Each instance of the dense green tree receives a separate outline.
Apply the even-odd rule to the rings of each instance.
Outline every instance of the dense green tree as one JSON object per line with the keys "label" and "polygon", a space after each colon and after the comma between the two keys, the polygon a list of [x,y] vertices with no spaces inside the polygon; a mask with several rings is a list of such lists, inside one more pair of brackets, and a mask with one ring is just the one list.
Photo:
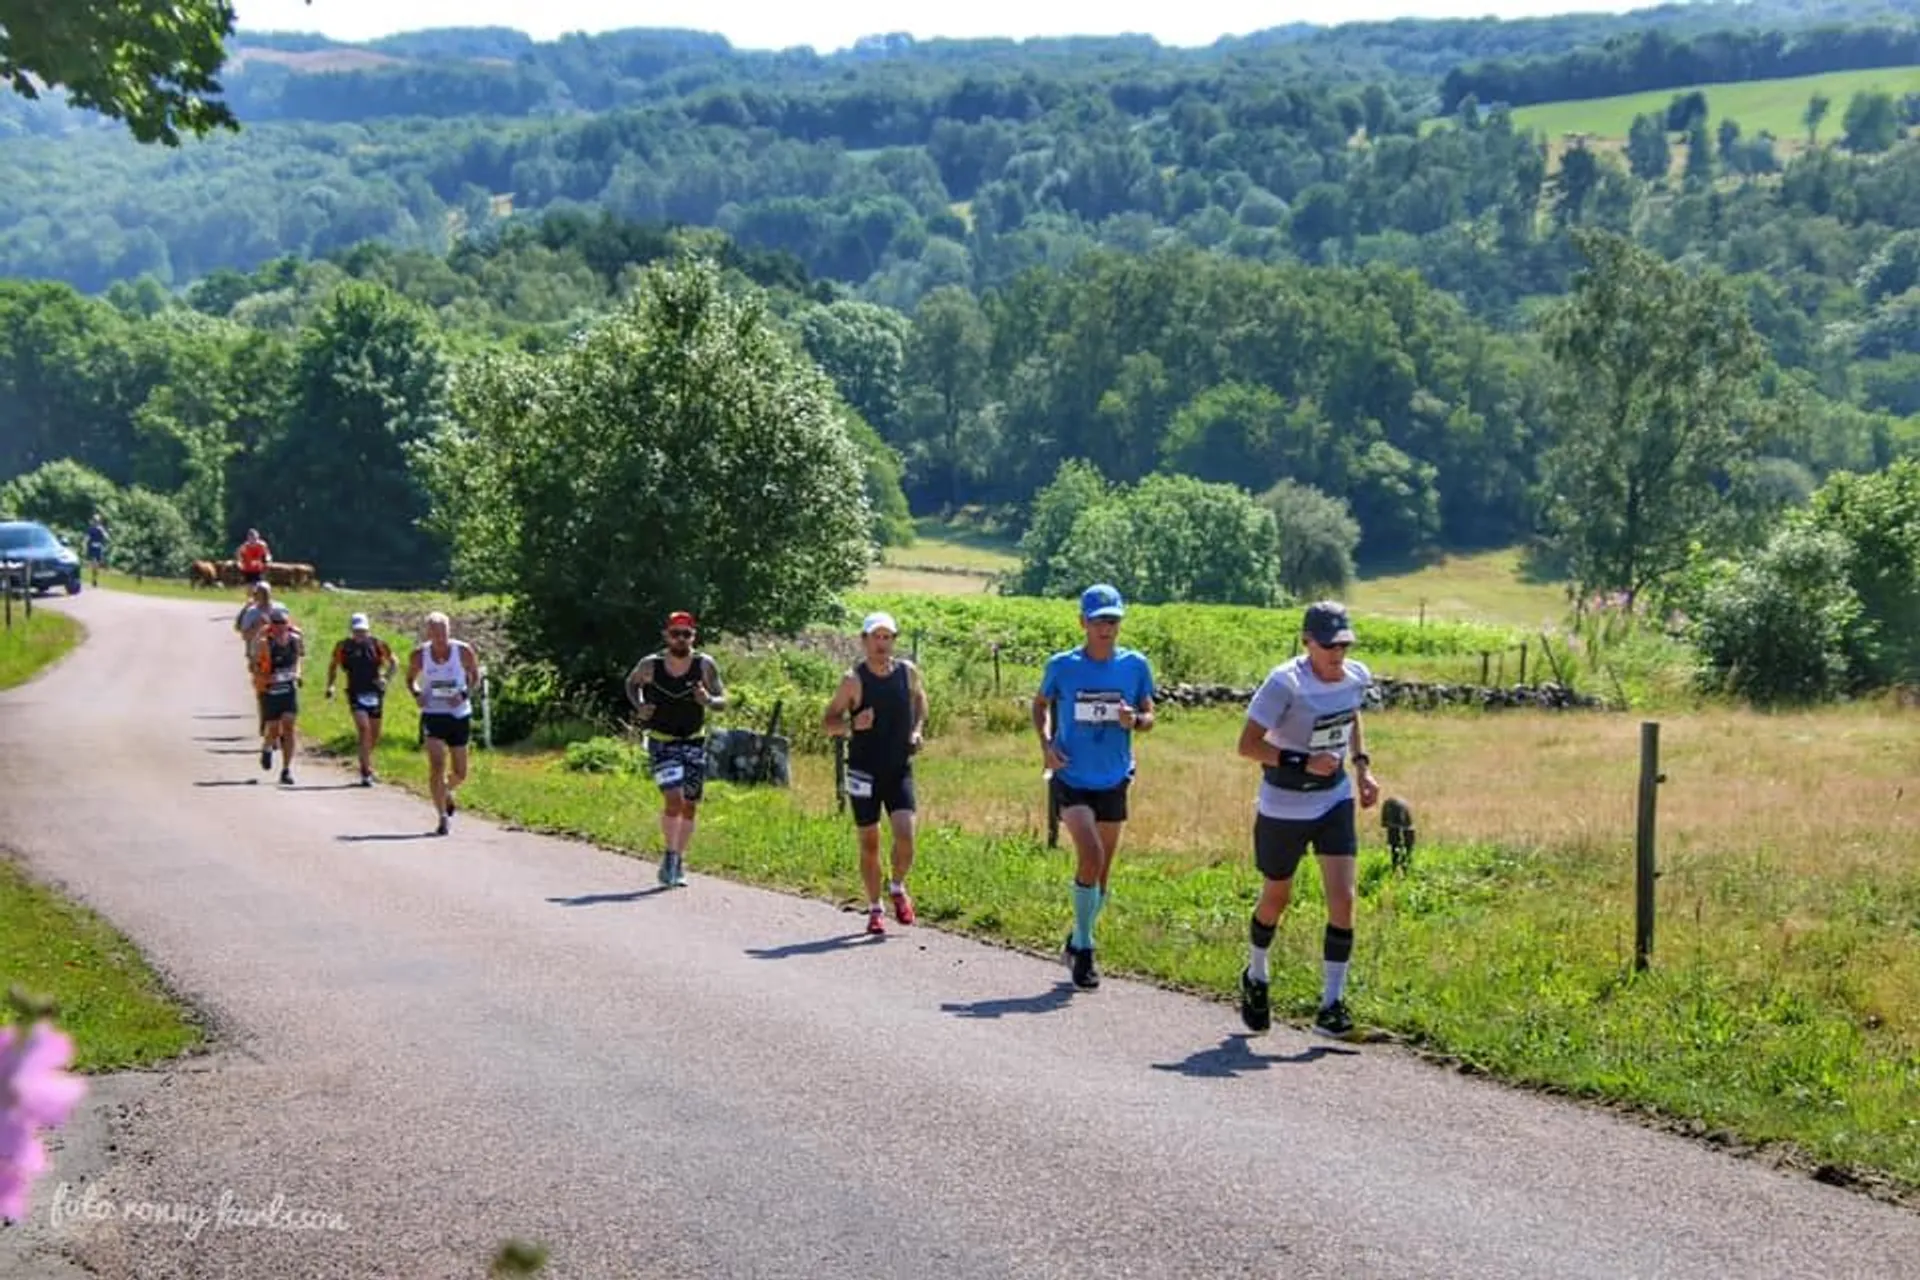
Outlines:
{"label": "dense green tree", "polygon": [[179,509],[166,497],[136,485],[116,496],[107,511],[112,538],[109,547],[109,563],[122,571],[142,576],[175,577],[183,576],[189,562],[202,552],[196,536]]}
{"label": "dense green tree", "polygon": [[1258,499],[1274,516],[1279,547],[1278,576],[1283,590],[1297,598],[1343,594],[1355,578],[1354,556],[1362,531],[1352,515],[1348,503],[1307,485],[1283,478]]}
{"label": "dense green tree", "polygon": [[1854,94],[1843,117],[1843,145],[1851,151],[1862,154],[1879,154],[1891,149],[1898,138],[1900,130],[1899,112],[1891,96],[1883,91],[1870,90]]}
{"label": "dense green tree", "polygon": [[[1920,679],[1920,461],[1904,459],[1881,471],[1868,474],[1842,473],[1829,477],[1799,520],[1810,530],[1844,539],[1847,547],[1845,584],[1859,601],[1871,631],[1854,649],[1856,669],[1862,679],[1873,685]],[[1829,582],[1838,591],[1839,578]]]}
{"label": "dense green tree", "polygon": [[350,283],[334,294],[300,336],[286,420],[264,449],[264,467],[277,484],[272,507],[276,552],[281,558],[315,563],[325,577],[358,586],[436,584],[446,575],[447,551],[422,523],[429,511],[430,494],[412,464],[415,453],[435,436],[447,414],[447,365],[431,321],[380,286]]}
{"label": "dense green tree", "polygon": [[1583,593],[1609,589],[1633,596],[1682,568],[1695,541],[1711,544],[1724,537],[1735,514],[1721,496],[1728,483],[1756,454],[1748,402],[1764,357],[1759,341],[1726,280],[1713,276],[1691,276],[1612,234],[1587,231],[1574,238],[1588,265],[1547,323],[1548,347],[1560,370],[1555,404],[1561,436],[1547,461],[1555,535]]}
{"label": "dense green tree", "polygon": [[1702,654],[1702,681],[1715,692],[1724,692],[1765,705],[1820,701],[1848,691],[1855,681],[1848,655],[1857,650],[1863,619],[1862,603],[1849,584],[1850,546],[1838,534],[1791,527],[1776,534],[1760,554],[1747,561],[1724,563],[1707,587],[1691,633]]}
{"label": "dense green tree", "polygon": [[[778,328],[758,295],[727,290],[714,263],[703,261],[648,267],[628,305],[552,356],[483,356],[461,380],[458,438],[434,446],[427,473],[466,537],[502,539],[471,563],[507,576],[515,593],[511,627],[525,653],[552,663],[574,687],[613,700],[633,660],[654,643],[667,612],[682,607],[697,613],[707,636],[790,630],[823,616],[839,592],[861,581],[873,553],[862,461],[834,387]],[[453,464],[480,451],[492,455],[482,491]]]}

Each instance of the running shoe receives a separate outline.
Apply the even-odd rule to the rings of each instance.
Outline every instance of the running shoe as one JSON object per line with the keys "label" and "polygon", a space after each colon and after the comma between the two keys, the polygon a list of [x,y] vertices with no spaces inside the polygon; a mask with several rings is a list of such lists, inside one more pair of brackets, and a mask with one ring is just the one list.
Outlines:
{"label": "running shoe", "polygon": [[435,834],[438,836],[448,836],[450,829],[449,824],[446,819],[443,817],[439,820]]}
{"label": "running shoe", "polygon": [[270,748],[263,748],[260,754],[260,760],[262,771],[271,770],[273,759],[273,750]]}
{"label": "running shoe", "polygon": [[916,918],[913,903],[910,896],[904,889],[890,894],[895,918],[900,924],[908,926],[914,924]]}
{"label": "running shoe", "polygon": [[1314,1026],[1317,1033],[1333,1038],[1344,1038],[1351,1034],[1354,1028],[1354,1024],[1343,1001],[1337,1000],[1320,1009],[1315,1019]]}
{"label": "running shoe", "polygon": [[1095,953],[1092,947],[1083,949],[1073,948],[1070,942],[1068,948],[1072,980],[1076,987],[1083,990],[1094,990],[1100,986],[1100,977],[1095,962]]}
{"label": "running shoe", "polygon": [[1269,1031],[1271,1024],[1269,983],[1252,980],[1249,970],[1243,970],[1241,977],[1241,995],[1240,1010],[1243,1021],[1250,1030],[1257,1033]]}
{"label": "running shoe", "polygon": [[282,769],[279,780],[281,785],[288,786],[294,785],[294,778],[289,769]]}
{"label": "running shoe", "polygon": [[687,881],[684,866],[684,854],[674,854],[672,857],[668,884],[674,887],[686,887]]}
{"label": "running shoe", "polygon": [[869,909],[866,928],[866,934],[875,936],[884,935],[886,931],[883,911],[876,906]]}

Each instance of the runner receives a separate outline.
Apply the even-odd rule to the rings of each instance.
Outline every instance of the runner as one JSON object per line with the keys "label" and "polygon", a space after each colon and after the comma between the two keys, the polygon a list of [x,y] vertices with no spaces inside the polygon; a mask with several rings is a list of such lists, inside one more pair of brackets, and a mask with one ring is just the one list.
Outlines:
{"label": "runner", "polygon": [[236,557],[245,581],[253,585],[262,584],[271,556],[269,546],[260,536],[256,529],[248,529],[246,540],[237,550]]}
{"label": "runner", "polygon": [[264,696],[256,668],[259,641],[266,631],[272,607],[270,588],[263,582],[250,588],[248,602],[236,616],[234,629],[243,639],[243,663],[255,689],[259,715],[259,733],[265,737],[267,721]]}
{"label": "runner", "polygon": [[886,932],[881,904],[880,815],[884,805],[891,829],[891,879],[887,886],[897,921],[906,926],[916,918],[906,884],[915,855],[916,800],[911,760],[921,746],[929,706],[920,674],[915,665],[892,654],[899,629],[891,615],[883,612],[868,615],[861,628],[866,657],[844,676],[822,719],[828,735],[848,737],[846,791],[855,819],[863,882],[869,902],[867,932],[878,936]]}
{"label": "runner", "polygon": [[1381,792],[1363,745],[1360,711],[1373,677],[1364,665],[1345,656],[1355,637],[1345,607],[1327,600],[1306,609],[1303,626],[1306,652],[1273,669],[1252,698],[1238,744],[1238,755],[1263,766],[1254,830],[1255,862],[1265,882],[1250,921],[1250,959],[1241,979],[1241,1014],[1246,1025],[1257,1033],[1271,1027],[1269,951],[1280,917],[1289,904],[1294,873],[1310,846],[1316,858],[1328,908],[1323,942],[1324,989],[1315,1022],[1316,1032],[1338,1038],[1350,1034],[1353,1024],[1343,997],[1352,947],[1358,842],[1353,782],[1344,768],[1351,759],[1361,808],[1372,808]]}
{"label": "runner", "polygon": [[103,517],[99,512],[95,512],[86,532],[86,546],[88,559],[91,567],[92,585],[98,587],[100,570],[104,566],[109,538],[109,533]]}
{"label": "runner", "polygon": [[358,752],[361,786],[373,786],[372,752],[380,734],[385,691],[397,669],[397,660],[388,644],[372,635],[367,614],[355,613],[350,620],[350,636],[338,642],[334,648],[327,675],[326,696],[330,701],[334,697],[337,673],[343,668],[347,674],[347,691],[358,734]]}
{"label": "runner", "polygon": [[421,711],[421,727],[429,760],[431,793],[437,819],[436,835],[447,835],[456,806],[456,793],[467,775],[472,709],[471,691],[479,684],[478,660],[470,644],[451,638],[449,616],[436,610],[426,617],[427,643],[414,649],[409,662],[408,687]]}
{"label": "runner", "polygon": [[271,608],[268,622],[256,648],[255,670],[263,723],[262,770],[271,770],[274,746],[278,744],[282,753],[281,785],[293,785],[291,764],[295,751],[295,728],[298,710],[298,690],[304,679],[304,642],[301,633],[293,626],[287,608],[277,605]]}
{"label": "runner", "polygon": [[693,648],[698,626],[693,614],[681,610],[670,615],[664,632],[666,647],[638,661],[627,677],[626,693],[645,729],[652,775],[663,796],[661,823],[664,847],[657,875],[662,886],[685,885],[684,858],[695,827],[698,806],[703,796],[705,767],[705,718],[708,710],[726,706],[725,689],[712,657]]}
{"label": "runner", "polygon": [[1106,902],[1112,865],[1128,815],[1127,794],[1134,774],[1133,733],[1149,731],[1154,723],[1154,679],[1149,661],[1137,651],[1117,646],[1117,638],[1125,608],[1118,589],[1098,583],[1081,594],[1081,623],[1085,639],[1081,646],[1050,657],[1032,705],[1032,720],[1042,744],[1052,800],[1077,851],[1077,871],[1073,886],[1074,925],[1063,952],[1077,988],[1093,989],[1099,986],[1093,935],[1096,918]]}

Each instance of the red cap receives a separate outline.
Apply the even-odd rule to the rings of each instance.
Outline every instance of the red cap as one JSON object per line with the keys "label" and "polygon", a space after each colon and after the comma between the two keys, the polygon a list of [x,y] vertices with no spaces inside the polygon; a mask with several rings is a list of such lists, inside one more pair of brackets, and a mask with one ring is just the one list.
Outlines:
{"label": "red cap", "polygon": [[669,616],[667,623],[669,629],[684,627],[690,629],[697,629],[696,620],[690,612],[682,611],[676,611]]}

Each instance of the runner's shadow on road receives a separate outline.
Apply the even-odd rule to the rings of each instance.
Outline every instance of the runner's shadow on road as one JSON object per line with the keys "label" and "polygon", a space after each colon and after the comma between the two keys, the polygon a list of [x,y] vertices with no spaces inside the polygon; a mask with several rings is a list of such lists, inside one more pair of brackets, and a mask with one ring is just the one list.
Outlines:
{"label": "runner's shadow on road", "polygon": [[885,941],[885,935],[871,935],[861,932],[770,948],[748,948],[744,953],[756,959],[778,960],[801,956],[825,954],[863,946],[870,943],[877,944]]}
{"label": "runner's shadow on road", "polygon": [[249,717],[242,713],[196,713],[191,717],[196,720],[211,720],[224,721],[243,720]]}
{"label": "runner's shadow on road", "polygon": [[654,887],[638,889],[626,893],[588,894],[571,897],[549,897],[545,901],[551,904],[572,907],[634,902],[666,893],[672,886],[659,885]]}
{"label": "runner's shadow on road", "polygon": [[362,789],[358,782],[343,782],[332,784],[297,784],[279,787],[280,790],[292,792],[324,792]]}
{"label": "runner's shadow on road", "polygon": [[247,747],[225,747],[221,748],[203,748],[207,754],[226,756],[258,756],[259,752],[257,748]]}
{"label": "runner's shadow on road", "polygon": [[1015,1015],[1038,1015],[1057,1011],[1070,1005],[1075,989],[1071,982],[1062,981],[1046,992],[1033,996],[1005,998],[967,1003],[946,1002],[940,1006],[941,1011],[963,1018],[986,1020]]}
{"label": "runner's shadow on road", "polygon": [[260,780],[256,778],[240,779],[198,780],[194,782],[193,786],[201,788],[247,786],[255,786],[259,785]]}
{"label": "runner's shadow on road", "polygon": [[336,841],[351,843],[376,842],[399,842],[421,840],[432,840],[441,838],[433,831],[423,831],[412,833],[378,833],[342,834],[335,837]]}
{"label": "runner's shadow on road", "polygon": [[228,743],[248,741],[247,737],[243,735],[230,735],[218,736],[196,735],[192,740],[197,742]]}
{"label": "runner's shadow on road", "polygon": [[1250,1035],[1241,1033],[1226,1036],[1218,1047],[1196,1052],[1180,1062],[1151,1064],[1154,1069],[1196,1078],[1235,1078],[1251,1072],[1267,1070],[1275,1066],[1307,1064],[1328,1056],[1358,1056],[1359,1050],[1325,1045],[1312,1045],[1293,1054],[1260,1054],[1252,1051]]}

